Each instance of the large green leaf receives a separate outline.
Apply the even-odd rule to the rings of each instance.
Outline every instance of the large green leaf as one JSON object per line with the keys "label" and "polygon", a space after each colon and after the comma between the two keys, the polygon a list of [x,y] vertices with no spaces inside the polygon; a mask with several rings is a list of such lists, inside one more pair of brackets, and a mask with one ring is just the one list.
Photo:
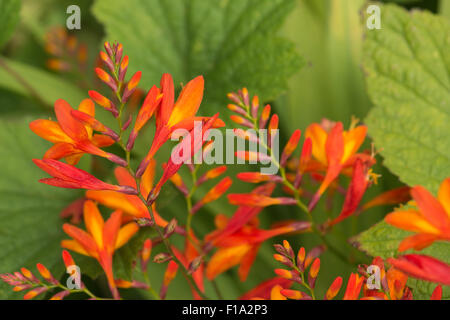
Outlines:
{"label": "large green leaf", "polygon": [[116,40],[124,44],[124,52],[130,56],[130,71],[143,70],[141,85],[146,87],[158,83],[162,73],[168,72],[173,74],[175,81],[184,83],[201,73],[206,78],[206,105],[213,104],[216,110],[225,107],[226,93],[246,85],[251,92],[259,94],[262,101],[274,98],[285,89],[287,78],[300,68],[301,61],[290,42],[276,36],[275,32],[294,5],[294,0],[218,0],[214,1],[194,0],[169,1],[165,0],[133,0],[127,1],[114,0],[110,1],[96,1],[92,12],[105,26],[108,41]]}
{"label": "large green leaf", "polygon": [[449,133],[450,113],[450,34],[450,24],[447,19],[420,11],[408,12],[394,5],[382,6],[382,30],[368,30],[364,48],[364,68],[367,75],[368,93],[375,106],[366,119],[370,133],[385,159],[385,165],[404,182],[410,185],[420,184],[435,192],[442,180],[450,175],[450,137]]}
{"label": "large green leaf", "polygon": [[[63,97],[67,101],[76,107],[88,95],[74,85],[49,72],[41,70],[35,67],[5,58],[0,57],[2,63],[7,66],[8,71],[0,65],[0,86],[4,88],[29,97],[38,99],[40,103],[50,106],[59,98]],[[25,86],[17,77],[25,80],[29,87]],[[15,107],[2,105],[0,108],[10,109]]]}
{"label": "large green leaf", "polygon": [[[385,259],[391,257],[399,256],[397,249],[401,241],[412,233],[396,228],[382,221],[356,237],[355,240],[359,248],[372,256],[379,256]],[[413,252],[432,256],[447,263],[450,263],[450,242],[437,242],[427,248],[419,252]],[[414,299],[429,299],[436,285],[437,284],[415,279],[409,279],[408,284],[413,290]],[[443,299],[450,299],[450,287],[446,286],[443,286]],[[407,253],[411,253],[414,251],[407,251]]]}
{"label": "large green leaf", "polygon": [[[32,163],[31,158],[40,158],[50,144],[32,133],[28,126],[28,121],[9,122],[0,121],[0,166],[1,170],[0,185],[0,273],[17,271],[21,267],[27,267],[36,272],[36,263],[41,262],[54,272],[55,267],[62,273],[62,264],[60,241],[63,237],[62,222],[58,212],[79,195],[76,191],[56,188],[39,183],[38,180],[46,175]],[[1,282],[0,287],[0,298],[19,298],[20,294],[12,294],[12,288]],[[55,276],[59,276],[56,271]]]}
{"label": "large green leaf", "polygon": [[11,36],[19,18],[20,6],[20,0],[0,0],[0,47],[2,47]]}

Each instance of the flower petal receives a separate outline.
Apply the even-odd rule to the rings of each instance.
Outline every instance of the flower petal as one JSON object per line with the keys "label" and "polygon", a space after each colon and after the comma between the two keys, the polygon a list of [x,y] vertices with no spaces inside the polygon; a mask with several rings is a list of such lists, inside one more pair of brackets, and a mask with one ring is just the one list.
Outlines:
{"label": "flower petal", "polygon": [[104,221],[96,204],[92,200],[88,200],[84,202],[84,220],[86,227],[87,231],[91,234],[96,243],[98,248],[102,249],[104,245],[103,240],[103,233]]}

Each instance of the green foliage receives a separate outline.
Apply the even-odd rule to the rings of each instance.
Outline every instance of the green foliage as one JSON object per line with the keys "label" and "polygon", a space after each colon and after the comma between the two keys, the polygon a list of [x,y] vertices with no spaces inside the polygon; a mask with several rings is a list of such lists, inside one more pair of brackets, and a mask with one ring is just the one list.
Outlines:
{"label": "green foliage", "polygon": [[367,114],[370,104],[364,88],[363,77],[360,68],[362,53],[363,27],[361,23],[360,12],[365,4],[364,0],[343,0],[339,1],[317,0],[313,1],[305,0],[297,0],[298,5],[293,12],[287,19],[282,31],[284,35],[295,43],[297,49],[304,55],[307,65],[289,80],[289,89],[284,97],[278,102],[276,110],[280,115],[280,120],[284,129],[290,132],[298,128],[303,129],[312,122],[318,122],[324,117],[349,124],[352,115],[361,118]]}
{"label": "green foliage", "polygon": [[[63,270],[60,241],[64,237],[62,229],[62,221],[59,216],[59,212],[79,195],[75,190],[54,188],[40,183],[37,181],[46,175],[30,159],[42,157],[49,144],[42,139],[32,133],[28,126],[29,121],[22,121],[12,122],[0,121],[0,165],[2,172],[0,176],[0,267],[1,273],[17,271],[22,267],[26,267],[36,273],[36,263],[40,262],[47,266],[57,278]],[[2,282],[0,286],[0,299],[19,298],[22,294],[13,293],[10,286]]]}
{"label": "green foliage", "polygon": [[367,75],[367,86],[370,97],[375,105],[366,120],[369,127],[369,132],[385,160],[384,164],[404,182],[410,185],[420,184],[434,192],[444,178],[448,177],[450,165],[448,125],[450,121],[450,51],[450,22],[444,18],[420,11],[408,12],[394,5],[382,6],[382,30],[368,30],[364,48],[364,68]]}
{"label": "green foliage", "polygon": [[168,1],[162,0],[134,0],[126,1],[114,0],[112,1],[96,1],[93,10],[94,15],[104,24],[107,34],[106,39],[110,41],[116,40],[124,45],[125,52],[130,58],[130,71],[142,70],[143,74],[141,86],[147,88],[151,85],[158,83],[162,73],[168,72],[172,74],[176,82],[186,82],[198,75],[204,75],[206,80],[206,106],[211,106],[213,111],[223,110],[226,104],[226,94],[245,86],[265,101],[276,98],[286,87],[286,79],[300,68],[302,63],[290,42],[276,36],[275,32],[292,9],[294,4],[294,0],[225,0],[215,1],[193,0]]}
{"label": "green foliage", "polygon": [[[355,238],[356,243],[358,244],[359,248],[372,256],[379,256],[385,259],[391,257],[395,257],[399,255],[397,249],[401,241],[412,233],[394,227],[382,221],[361,234]],[[447,263],[450,263],[450,244],[447,242],[437,242],[432,245],[419,252],[408,251],[405,253],[415,253],[429,255]],[[429,299],[436,285],[436,284],[412,278],[408,280],[408,284],[413,290],[413,295],[415,299]],[[450,288],[447,286],[443,286],[443,299],[450,299]]]}
{"label": "green foliage", "polygon": [[20,0],[0,0],[0,48],[7,42],[12,34],[17,23],[19,18],[20,8],[21,5]]}
{"label": "green foliage", "polygon": [[[87,97],[87,93],[83,93],[83,91],[74,85],[62,79],[58,76],[51,73],[23,63],[3,58],[2,61],[6,64],[8,69],[12,70],[13,74],[4,68],[0,68],[0,86],[4,88],[28,97],[38,99],[40,103],[50,107],[57,99],[62,98],[69,102],[71,105],[76,107],[83,99]],[[31,88],[32,92],[17,79],[18,78],[12,74],[18,75],[26,81]],[[14,106],[3,106],[0,108],[14,108]]]}

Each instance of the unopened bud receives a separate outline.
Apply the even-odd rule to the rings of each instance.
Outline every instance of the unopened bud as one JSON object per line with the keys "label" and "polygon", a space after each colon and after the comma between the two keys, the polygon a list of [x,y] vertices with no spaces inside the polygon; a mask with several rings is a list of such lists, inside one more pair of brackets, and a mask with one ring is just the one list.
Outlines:
{"label": "unopened bud", "polygon": [[172,260],[172,256],[168,253],[160,253],[156,255],[155,256],[153,259],[154,262],[157,263],[163,263]]}

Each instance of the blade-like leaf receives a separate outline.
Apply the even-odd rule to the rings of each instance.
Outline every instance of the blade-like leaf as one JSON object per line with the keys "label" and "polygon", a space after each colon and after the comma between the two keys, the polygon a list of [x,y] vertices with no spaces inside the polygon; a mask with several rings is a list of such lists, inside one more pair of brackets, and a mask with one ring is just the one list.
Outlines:
{"label": "blade-like leaf", "polygon": [[[56,100],[62,97],[72,105],[77,106],[83,99],[88,97],[87,93],[83,93],[81,89],[70,83],[51,73],[20,62],[15,61],[0,57],[2,64],[6,65],[8,71],[0,64],[0,87],[7,89],[22,95],[37,98],[43,103],[51,107]],[[18,77],[23,78],[30,87],[28,88],[22,84]],[[0,106],[0,108],[14,108],[14,106]]]}
{"label": "blade-like leaf", "polygon": [[0,0],[0,48],[8,41],[13,32],[19,18],[20,6],[21,5],[20,0]]}
{"label": "blade-like leaf", "polygon": [[[17,271],[22,267],[26,267],[36,273],[36,263],[40,262],[49,268],[57,278],[63,270],[60,242],[63,237],[62,226],[63,221],[59,218],[59,212],[80,194],[73,190],[54,188],[37,182],[46,175],[32,163],[31,158],[40,158],[50,144],[32,133],[28,126],[29,121],[8,122],[0,121],[0,166],[1,170],[0,185],[0,273]],[[2,282],[0,286],[0,299],[20,298],[24,293],[13,293],[11,287]]]}

